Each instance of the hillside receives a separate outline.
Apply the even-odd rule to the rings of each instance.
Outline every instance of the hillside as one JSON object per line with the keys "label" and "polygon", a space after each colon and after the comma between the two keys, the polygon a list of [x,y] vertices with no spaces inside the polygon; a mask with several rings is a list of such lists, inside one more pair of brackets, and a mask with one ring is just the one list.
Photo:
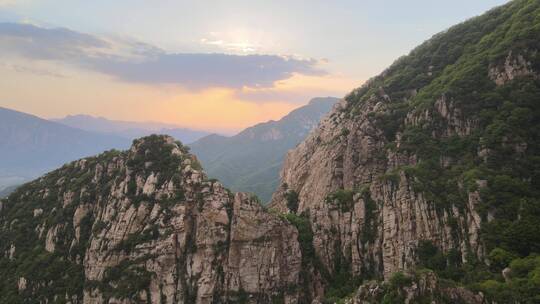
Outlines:
{"label": "hillside", "polygon": [[[278,187],[268,208],[261,205],[254,195],[230,192],[214,179],[208,179],[197,159],[184,145],[167,136],[151,136],[136,140],[128,151],[111,151],[70,163],[19,188],[0,204],[0,303],[247,303],[251,304],[406,303],[528,304],[540,302],[540,57],[540,2],[536,0],[515,0],[434,36],[339,102],[307,137],[286,155]],[[297,129],[277,133],[271,123],[246,130],[238,137],[272,143]],[[204,140],[220,143],[224,138],[213,135]]]}
{"label": "hillside", "polygon": [[154,134],[165,134],[173,137],[184,143],[188,144],[210,134],[209,132],[181,128],[175,125],[162,123],[150,122],[136,122],[112,120],[101,117],[96,117],[88,115],[70,115],[63,118],[51,120],[71,127],[97,133],[103,133],[125,138],[132,140],[137,138]]}
{"label": "hillside", "polygon": [[234,136],[228,137],[217,135],[211,135],[203,138],[189,145],[193,152],[200,160],[209,176],[220,180],[225,185],[235,191],[239,191],[255,193],[263,202],[269,202],[272,192],[277,188],[279,177],[279,172],[287,151],[293,148],[305,138],[311,130],[317,126],[322,117],[328,113],[332,107],[339,99],[328,97],[326,98],[314,98],[308,104],[293,111],[278,121],[272,121],[261,123],[246,129]]}
{"label": "hillside", "polygon": [[120,137],[94,133],[72,128],[31,115],[0,107],[0,189],[15,184],[34,178],[67,162],[86,156],[93,155],[114,148],[124,148],[129,146],[130,141]]}
{"label": "hillside", "polygon": [[277,216],[266,213],[256,200],[245,194],[233,194],[216,182],[207,179],[194,156],[187,153],[187,148],[170,137],[156,135],[136,140],[129,151],[109,151],[95,157],[85,158],[69,164],[19,188],[0,204],[0,303],[50,303],[60,301],[64,303],[229,303],[234,302],[247,303],[247,298],[267,303],[275,299],[288,302],[297,294],[289,286],[296,284],[300,267],[299,252],[295,229]]}
{"label": "hillside", "polygon": [[13,186],[8,186],[1,190],[0,191],[0,199],[7,197],[10,194],[20,185],[11,185]]}
{"label": "hillside", "polygon": [[[540,228],[540,55],[540,1],[518,0],[497,8],[437,35],[397,61],[384,72],[347,96],[308,138],[288,155],[281,173],[281,187],[273,196],[272,207],[283,212],[289,212],[308,222],[313,232],[314,269],[323,276],[344,278],[341,283],[328,279],[331,287],[326,296],[336,299],[345,297],[355,289],[356,281],[391,279],[400,271],[413,272],[428,267],[449,283],[483,291],[487,298],[501,303],[532,303],[538,301],[539,280],[534,279],[539,268],[540,239],[537,232]],[[380,294],[389,303],[400,302],[405,292]]]}

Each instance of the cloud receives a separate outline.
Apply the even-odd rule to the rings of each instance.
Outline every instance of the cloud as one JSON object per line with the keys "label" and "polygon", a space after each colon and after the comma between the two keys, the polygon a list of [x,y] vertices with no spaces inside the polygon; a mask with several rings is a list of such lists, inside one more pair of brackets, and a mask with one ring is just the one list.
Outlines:
{"label": "cloud", "polygon": [[0,7],[9,6],[13,5],[17,3],[17,0],[0,0]]}
{"label": "cloud", "polygon": [[41,76],[47,76],[57,78],[63,78],[67,77],[64,74],[57,72],[45,69],[25,66],[20,64],[16,64],[4,62],[0,62],[0,68],[5,68],[5,69],[20,73],[27,73],[36,75]]}
{"label": "cloud", "polygon": [[11,23],[0,23],[0,53],[16,55],[29,59],[58,61],[106,74],[128,82],[151,84],[176,84],[187,88],[226,87],[232,88],[253,87],[273,87],[277,81],[289,78],[294,74],[313,75],[323,75],[326,73],[318,67],[318,61],[313,59],[301,59],[285,56],[252,54],[248,55],[234,55],[215,53],[210,54],[198,53],[170,53],[151,45],[127,39],[95,36],[61,28],[48,29],[29,24]]}
{"label": "cloud", "polygon": [[302,104],[314,97],[319,96],[332,96],[339,97],[343,96],[349,91],[351,87],[358,87],[362,81],[338,75],[312,76],[299,74],[295,74],[287,80],[276,82],[273,87],[265,88],[245,88],[236,91],[236,96],[241,99],[259,103],[281,101],[296,104]]}
{"label": "cloud", "polygon": [[248,55],[244,56],[220,54],[162,54],[151,60],[136,63],[123,61],[94,60],[92,64],[98,70],[132,82],[151,83],[166,83],[171,84],[178,83],[190,87],[212,86],[241,88],[245,86],[252,87],[270,87],[278,80],[289,78],[294,72],[311,74],[320,72],[313,69],[314,61],[304,61],[269,55]]}
{"label": "cloud", "polygon": [[244,42],[229,42],[222,40],[211,40],[203,37],[200,41],[202,44],[212,46],[219,47],[228,51],[244,53],[252,53],[258,50],[259,46],[252,43],[246,41]]}

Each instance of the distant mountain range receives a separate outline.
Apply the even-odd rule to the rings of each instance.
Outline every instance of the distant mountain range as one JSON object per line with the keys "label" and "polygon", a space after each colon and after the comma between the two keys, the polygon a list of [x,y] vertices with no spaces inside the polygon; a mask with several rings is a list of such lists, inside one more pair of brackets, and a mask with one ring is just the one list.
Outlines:
{"label": "distant mountain range", "polygon": [[0,199],[7,197],[10,194],[17,189],[18,186],[21,186],[19,185],[12,185],[7,187],[2,190],[0,190]]}
{"label": "distant mountain range", "polygon": [[209,132],[189,129],[185,128],[180,128],[176,125],[156,122],[137,122],[110,120],[102,117],[98,117],[82,115],[71,115],[58,119],[51,120],[71,127],[93,132],[97,132],[116,135],[120,137],[127,138],[131,140],[152,134],[164,134],[169,135],[179,140],[184,144],[188,144],[210,134]]}
{"label": "distant mountain range", "polygon": [[113,148],[122,149],[129,147],[131,140],[115,135],[91,132],[74,128],[58,123],[20,112],[0,107],[0,191],[9,186],[19,184],[61,166],[67,162],[87,156],[93,155]]}
{"label": "distant mountain range", "polygon": [[268,201],[278,182],[278,174],[287,151],[293,148],[308,135],[338,99],[329,97],[314,99],[307,105],[293,111],[280,120],[261,123],[246,129],[234,136],[230,137],[182,128],[178,128],[174,125],[150,122],[136,122],[118,121],[86,115],[74,115],[59,119],[47,120],[28,114],[0,107],[0,196],[8,193],[14,189],[13,185],[19,185],[73,160],[100,153],[106,150],[128,148],[133,139],[153,134],[164,134],[169,135],[185,143],[190,143],[194,154],[200,159],[209,176],[220,179],[226,186],[235,190],[255,193],[264,201]]}
{"label": "distant mountain range", "polygon": [[279,172],[287,151],[293,148],[305,138],[312,129],[316,127],[323,116],[327,114],[339,99],[333,97],[313,98],[308,104],[293,111],[278,121],[272,121],[261,123],[246,129],[234,136],[229,137],[213,134],[200,139],[189,145],[193,153],[198,157],[209,176],[218,179],[225,185],[235,191],[251,192],[257,194],[262,201],[267,202],[278,185]]}

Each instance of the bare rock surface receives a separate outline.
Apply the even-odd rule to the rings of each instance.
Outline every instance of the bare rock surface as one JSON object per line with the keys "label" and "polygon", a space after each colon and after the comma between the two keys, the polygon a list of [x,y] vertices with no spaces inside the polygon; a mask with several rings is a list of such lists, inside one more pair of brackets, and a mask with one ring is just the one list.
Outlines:
{"label": "bare rock surface", "polygon": [[[30,275],[21,276],[13,285],[31,299],[39,294],[44,302],[53,302],[56,297],[68,297],[71,303],[209,303],[242,301],[246,303],[268,303],[277,299],[285,303],[297,303],[301,256],[296,229],[278,216],[268,213],[255,198],[247,194],[232,194],[218,182],[207,180],[196,159],[179,143],[166,136],[150,136],[136,141],[128,152],[111,151],[93,158],[83,159],[65,166],[20,189],[6,201],[4,212],[15,222],[29,219],[17,216],[15,208],[26,208],[32,205],[30,221],[24,227],[12,225],[12,232],[36,241],[38,254],[50,260],[49,265],[67,265],[65,269],[53,269],[81,281],[78,288],[58,288],[44,297],[42,293],[48,283],[62,273],[48,269],[46,276]],[[10,238],[5,255],[16,263],[24,256],[22,239]]]}

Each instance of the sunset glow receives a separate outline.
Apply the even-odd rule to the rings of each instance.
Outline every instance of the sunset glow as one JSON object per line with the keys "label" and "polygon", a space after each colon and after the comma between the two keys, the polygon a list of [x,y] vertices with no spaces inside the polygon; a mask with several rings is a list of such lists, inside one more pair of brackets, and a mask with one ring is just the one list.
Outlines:
{"label": "sunset glow", "polygon": [[[46,118],[55,118],[77,114],[85,114],[123,120],[167,122],[180,126],[229,134],[259,122],[280,118],[293,109],[306,104],[312,97],[329,96],[342,97],[430,35],[504,0],[487,0],[470,6],[466,16],[448,3],[449,20],[436,20],[430,17],[431,29],[412,29],[406,18],[415,19],[414,26],[418,26],[417,15],[429,16],[429,11],[437,8],[431,2],[423,0],[422,11],[394,16],[410,8],[394,2],[392,6],[372,1],[354,3],[346,1],[329,7],[324,1],[306,2],[259,4],[237,0],[229,5],[214,2],[212,9],[201,3],[165,2],[158,6],[140,2],[121,1],[110,3],[57,0],[11,0],[0,2],[0,106],[34,114]],[[368,26],[375,18],[404,23],[402,27],[392,27],[392,31],[407,31],[408,37],[398,35],[386,36],[387,28]],[[121,13],[123,9],[130,9],[130,15]],[[309,11],[302,9],[307,5],[311,6]]]}

